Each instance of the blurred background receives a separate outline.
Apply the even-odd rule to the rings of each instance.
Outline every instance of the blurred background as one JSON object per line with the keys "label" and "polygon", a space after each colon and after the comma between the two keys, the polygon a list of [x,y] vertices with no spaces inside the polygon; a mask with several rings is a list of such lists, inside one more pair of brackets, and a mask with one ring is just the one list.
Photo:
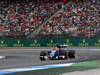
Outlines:
{"label": "blurred background", "polygon": [[48,38],[100,38],[100,1],[98,0],[0,0],[0,37],[1,39],[8,38],[26,38],[30,39],[31,38],[35,39]]}

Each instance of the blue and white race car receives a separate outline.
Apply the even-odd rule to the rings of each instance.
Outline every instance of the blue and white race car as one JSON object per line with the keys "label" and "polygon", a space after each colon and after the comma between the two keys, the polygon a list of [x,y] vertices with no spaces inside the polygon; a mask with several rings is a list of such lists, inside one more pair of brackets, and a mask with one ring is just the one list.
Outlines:
{"label": "blue and white race car", "polygon": [[67,45],[56,45],[58,46],[54,49],[50,51],[41,51],[40,54],[40,60],[53,59],[67,59],[68,57],[72,59],[73,58],[75,58],[75,50],[69,50],[69,46]]}

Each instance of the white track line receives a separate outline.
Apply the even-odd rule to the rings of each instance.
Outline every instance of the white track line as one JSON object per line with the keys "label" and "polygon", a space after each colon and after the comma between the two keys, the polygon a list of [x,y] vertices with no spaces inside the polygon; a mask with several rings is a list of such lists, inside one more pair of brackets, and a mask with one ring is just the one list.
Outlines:
{"label": "white track line", "polygon": [[35,70],[46,69],[50,68],[63,67],[67,67],[72,65],[73,64],[75,63],[67,63],[65,64],[57,64],[49,65],[39,66],[27,67],[23,68],[25,67],[21,68],[12,69],[8,69],[0,70],[1,71],[28,71]]}
{"label": "white track line", "polygon": [[1,59],[5,58],[5,56],[0,56],[0,60]]}

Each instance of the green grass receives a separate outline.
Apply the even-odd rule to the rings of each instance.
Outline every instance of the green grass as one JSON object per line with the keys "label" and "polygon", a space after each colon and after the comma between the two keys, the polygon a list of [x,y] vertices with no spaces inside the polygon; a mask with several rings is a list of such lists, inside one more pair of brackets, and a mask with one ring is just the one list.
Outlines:
{"label": "green grass", "polygon": [[70,66],[83,66],[94,67],[98,67],[99,63],[99,61],[93,61],[89,62],[84,62],[76,63]]}

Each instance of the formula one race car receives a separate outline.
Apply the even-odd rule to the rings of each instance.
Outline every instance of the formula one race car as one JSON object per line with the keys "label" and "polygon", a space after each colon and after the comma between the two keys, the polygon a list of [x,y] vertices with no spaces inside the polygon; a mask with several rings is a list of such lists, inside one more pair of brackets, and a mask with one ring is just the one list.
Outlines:
{"label": "formula one race car", "polygon": [[71,59],[75,58],[75,50],[69,50],[69,45],[56,45],[58,46],[54,49],[50,51],[41,51],[40,54],[40,60],[53,59],[64,59],[71,58]]}

